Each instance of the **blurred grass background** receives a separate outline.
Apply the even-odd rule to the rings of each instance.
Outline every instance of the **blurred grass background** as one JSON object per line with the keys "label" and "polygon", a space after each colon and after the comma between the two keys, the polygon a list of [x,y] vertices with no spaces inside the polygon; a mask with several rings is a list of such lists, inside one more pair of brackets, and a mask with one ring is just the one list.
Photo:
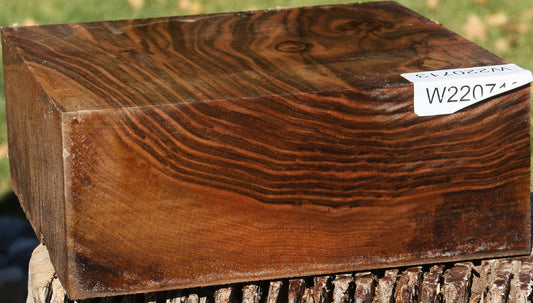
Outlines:
{"label": "blurred grass background", "polygon": [[[224,12],[244,10],[328,4],[350,3],[356,1],[306,0],[243,0],[237,1],[207,0],[25,0],[0,0],[0,26],[47,24],[94,21],[207,13]],[[512,62],[524,68],[533,70],[533,0],[510,1],[492,0],[448,0],[439,2],[439,0],[399,0],[398,2],[438,22]],[[0,71],[0,198],[0,213],[7,208],[2,206],[14,198],[10,188],[9,176],[7,138],[6,131],[3,75]]]}

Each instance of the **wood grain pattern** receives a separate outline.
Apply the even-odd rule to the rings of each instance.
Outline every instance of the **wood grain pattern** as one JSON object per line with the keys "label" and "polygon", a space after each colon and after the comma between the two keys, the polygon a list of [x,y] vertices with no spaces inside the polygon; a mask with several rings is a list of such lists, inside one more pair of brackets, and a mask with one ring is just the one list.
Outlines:
{"label": "wood grain pattern", "polygon": [[207,15],[2,29],[11,169],[14,188],[37,233],[51,249],[51,258],[70,297],[77,298],[319,274],[471,258],[527,253],[530,247],[529,164],[529,87],[524,87],[448,116],[418,117],[413,112],[413,87],[399,73],[436,69],[501,64],[505,61],[437,24],[393,2],[369,3]]}

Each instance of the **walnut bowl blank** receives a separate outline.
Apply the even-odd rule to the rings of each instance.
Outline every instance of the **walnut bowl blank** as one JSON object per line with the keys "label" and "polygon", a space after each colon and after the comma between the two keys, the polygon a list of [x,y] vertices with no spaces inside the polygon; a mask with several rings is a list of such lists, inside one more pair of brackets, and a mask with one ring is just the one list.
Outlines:
{"label": "walnut bowl blank", "polygon": [[47,246],[58,275],[71,299],[399,266],[530,253],[529,167],[530,163],[529,85],[449,115],[420,117],[413,112],[413,85],[399,75],[406,72],[502,64],[507,62],[445,28],[391,1],[359,4],[76,24],[2,28],[10,162],[13,186],[34,229]]}

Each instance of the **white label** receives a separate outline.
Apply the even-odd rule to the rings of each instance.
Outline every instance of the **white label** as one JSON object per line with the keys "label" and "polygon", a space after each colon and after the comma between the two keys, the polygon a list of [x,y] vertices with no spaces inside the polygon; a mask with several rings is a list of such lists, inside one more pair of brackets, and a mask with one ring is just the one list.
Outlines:
{"label": "white label", "polygon": [[500,65],[465,68],[409,73],[402,74],[401,76],[414,83],[414,110],[417,115],[424,116],[450,114],[481,101],[527,84],[533,81],[533,77],[531,72],[523,69],[514,64],[508,64],[504,65]]}

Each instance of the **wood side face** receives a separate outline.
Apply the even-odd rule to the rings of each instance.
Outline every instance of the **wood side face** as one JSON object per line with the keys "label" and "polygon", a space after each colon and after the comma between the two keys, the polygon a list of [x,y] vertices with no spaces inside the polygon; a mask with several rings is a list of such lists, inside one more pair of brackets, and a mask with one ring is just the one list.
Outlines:
{"label": "wood side face", "polygon": [[11,181],[14,191],[17,195],[27,217],[31,223],[38,238],[47,243],[51,258],[56,266],[56,270],[61,277],[65,277],[66,266],[64,204],[63,167],[63,157],[61,119],[61,112],[51,101],[49,97],[37,81],[29,68],[21,59],[15,47],[6,39],[2,39],[7,124]]}
{"label": "wood side face", "polygon": [[410,87],[399,91],[389,100],[378,90],[368,94],[349,91],[334,93],[193,104],[189,105],[86,112],[66,115],[64,120],[67,171],[67,217],[71,282],[69,294],[80,297],[229,283],[345,271],[510,254],[528,253],[530,247],[529,222],[529,91],[527,87],[449,116],[419,118],[413,113]]}
{"label": "wood side face", "polygon": [[258,280],[528,253],[530,248],[529,164],[530,158],[529,87],[523,87],[449,115],[419,118],[413,111],[413,86],[399,75],[404,72],[499,64],[504,60],[428,20],[392,2],[373,3],[213,15],[4,29],[10,155],[14,184],[31,221],[53,252],[52,257],[71,299]]}

